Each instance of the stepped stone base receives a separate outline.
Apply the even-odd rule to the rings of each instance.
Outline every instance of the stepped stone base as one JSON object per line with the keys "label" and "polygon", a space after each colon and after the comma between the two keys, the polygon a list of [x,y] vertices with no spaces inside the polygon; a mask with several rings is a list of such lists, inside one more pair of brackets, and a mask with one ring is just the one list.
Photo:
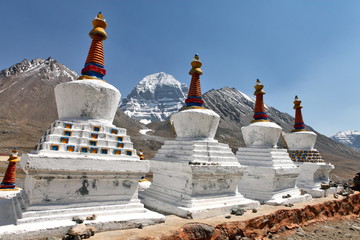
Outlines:
{"label": "stepped stone base", "polygon": [[325,190],[320,188],[322,183],[329,183],[329,173],[334,169],[334,165],[324,162],[294,162],[296,166],[298,166],[301,170],[300,174],[297,181],[297,186],[301,189],[310,194],[314,197],[324,197],[328,194],[336,193],[336,188],[330,188]]}
{"label": "stepped stone base", "polygon": [[153,160],[150,161],[152,171],[154,176],[152,184],[146,191],[140,193],[140,197],[145,205],[158,211],[195,219],[211,217],[230,213],[231,208],[238,207],[246,209],[255,208],[259,207],[259,202],[246,199],[237,191],[237,186],[245,168],[238,163],[234,155],[226,144],[222,144],[212,139],[192,141],[179,140],[173,141],[166,141]]}
{"label": "stepped stone base", "polygon": [[313,198],[319,198],[326,197],[333,194],[338,192],[337,188],[336,187],[332,187],[328,189],[324,190],[319,187],[310,188],[310,187],[305,188],[303,187],[298,187],[306,193],[310,194]]}
{"label": "stepped stone base", "polygon": [[[88,226],[96,227],[96,231],[103,231],[119,229],[135,228],[141,225],[144,226],[164,222],[164,216],[160,214],[145,209],[138,199],[133,200],[128,203],[108,205],[110,203],[103,203],[99,202],[97,206],[87,207],[80,207],[76,205],[61,205],[53,206],[53,210],[48,210],[48,208],[43,206],[32,206],[24,212],[21,211],[25,209],[25,204],[26,194],[22,190],[17,192],[16,196],[6,199],[0,199],[0,205],[2,208],[7,207],[8,219],[2,218],[0,229],[0,239],[14,239],[14,234],[18,240],[26,239],[45,238],[49,236],[55,236],[60,237],[66,234],[69,228],[77,224],[71,219],[75,216],[84,219],[95,214],[96,220],[85,220],[84,223]],[[16,212],[8,211],[10,209],[15,209]],[[17,219],[20,215],[22,218]]]}
{"label": "stepped stone base", "polygon": [[244,175],[239,184],[239,191],[247,198],[253,199],[272,205],[281,205],[291,203],[307,201],[313,198],[308,194],[302,194],[296,184],[297,177],[299,176],[300,170],[291,160],[288,155],[287,150],[283,149],[263,148],[245,148],[247,147],[238,149],[237,157],[241,165],[247,166],[248,171]]}
{"label": "stepped stone base", "polygon": [[188,202],[187,202],[190,207],[182,206],[182,203],[173,203],[170,201],[167,202],[166,199],[155,195],[156,194],[155,190],[150,193],[145,193],[142,200],[146,206],[161,212],[173,214],[181,217],[195,219],[201,219],[216,216],[222,215],[229,214],[233,208],[241,208],[246,210],[251,209],[255,209],[259,207],[259,202],[244,198],[241,194],[230,196],[225,196],[221,197],[217,196],[208,196],[208,198],[198,198],[200,199],[193,198]]}
{"label": "stepped stone base", "polygon": [[[97,216],[96,220],[86,221],[87,225],[93,226],[99,231],[136,227],[140,224],[147,225],[165,221],[163,215],[145,209],[138,198],[138,189],[139,181],[150,169],[149,161],[139,159],[130,141],[130,137],[126,135],[126,129],[114,127],[114,125],[91,121],[63,121],[57,120],[50,127],[39,141],[36,149],[30,154],[23,154],[20,164],[26,174],[24,190],[7,199],[0,200],[0,204],[8,206],[7,222],[0,229],[1,239],[14,234],[25,237],[20,239],[32,239],[36,236],[46,237],[45,233],[52,235],[59,233],[63,234],[76,223],[72,221],[73,217],[85,218],[93,215]],[[0,217],[3,218],[3,212]]]}

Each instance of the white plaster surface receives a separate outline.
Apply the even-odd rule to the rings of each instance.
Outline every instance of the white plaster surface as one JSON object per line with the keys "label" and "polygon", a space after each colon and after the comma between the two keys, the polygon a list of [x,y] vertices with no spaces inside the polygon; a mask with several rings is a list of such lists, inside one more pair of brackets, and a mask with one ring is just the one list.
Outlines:
{"label": "white plaster surface", "polygon": [[228,145],[219,143],[215,140],[177,140],[175,141],[166,141],[162,147],[150,162],[153,175],[153,181],[150,188],[140,193],[140,197],[145,205],[162,212],[170,213],[183,217],[198,219],[224,214],[228,214],[232,208],[237,207],[247,209],[258,208],[259,202],[246,199],[237,191],[237,185],[241,177],[246,169],[238,163],[234,155]]}
{"label": "white plaster surface", "polygon": [[22,189],[20,187],[18,190],[10,191],[0,191],[0,226],[17,223],[16,222],[17,216],[19,210],[17,208],[17,198]]}
{"label": "white plaster surface", "polygon": [[310,131],[300,131],[298,132],[286,133],[284,137],[286,142],[289,149],[290,150],[309,150],[313,149],[316,141],[317,136],[314,132]]}
{"label": "white plaster surface", "polygon": [[[244,173],[244,175],[239,182],[238,188],[240,193],[244,195],[244,197],[257,200],[272,205],[280,205],[290,203],[306,201],[311,199],[311,195],[307,194],[302,195],[299,189],[296,185],[296,180],[300,173],[300,169],[293,163],[285,149],[261,148],[252,148],[247,147],[243,148],[239,148],[236,155],[238,160],[241,165],[246,166],[248,171]],[[289,193],[290,197],[284,197],[288,195]]]}
{"label": "white plaster surface", "polygon": [[[142,161],[124,160],[119,159],[115,160],[88,159],[84,158],[58,158],[42,157],[31,155],[27,155],[22,158],[21,164],[27,174],[25,181],[25,190],[29,198],[29,203],[33,205],[35,204],[44,206],[58,204],[74,204],[92,201],[95,206],[100,201],[109,201],[126,202],[137,196],[138,180],[149,171],[149,164],[147,160]],[[61,192],[60,189],[67,189]],[[51,208],[54,206],[47,206]]]}
{"label": "white plaster surface", "polygon": [[276,146],[282,130],[282,128],[276,124],[272,122],[254,122],[247,126],[241,128],[243,136],[244,141],[247,147],[264,148],[271,148]]}
{"label": "white plaster surface", "polygon": [[151,182],[147,180],[143,181],[139,181],[139,191],[143,191],[147,189],[151,186]]}
{"label": "white plaster surface", "polygon": [[[324,162],[316,162],[310,155],[303,161],[294,161],[295,165],[300,168],[300,174],[297,180],[297,186],[301,189],[310,194],[314,197],[324,197],[328,194],[336,192],[334,188],[326,190],[321,189],[321,183],[329,183],[330,180],[329,177],[330,172],[334,169],[334,165]],[[301,151],[305,151],[310,150],[319,154],[319,160],[323,161],[319,153],[314,147],[316,140],[317,135],[311,131],[301,131],[299,132],[295,132],[289,133],[285,135],[285,140],[287,144],[290,151],[298,150]]]}
{"label": "white plaster surface", "polygon": [[126,204],[116,205],[106,205],[99,204],[98,206],[77,208],[67,208],[44,211],[37,211],[27,212],[28,216],[25,216],[17,225],[13,224],[9,224],[4,226],[0,226],[0,239],[5,240],[13,240],[15,235],[17,240],[26,240],[44,238],[49,236],[60,237],[64,236],[67,233],[68,229],[77,224],[71,220],[73,216],[77,216],[81,218],[85,218],[94,214],[97,216],[95,220],[85,220],[84,222],[87,226],[91,226],[95,227],[97,232],[122,229],[134,228],[163,222],[164,220],[164,216],[158,213],[153,212],[146,209],[137,200]]}
{"label": "white plaster surface", "polygon": [[297,186],[301,189],[312,195],[314,197],[324,197],[328,194],[336,192],[336,189],[325,190],[321,189],[321,183],[329,183],[330,179],[329,176],[330,172],[334,169],[334,165],[324,162],[312,163],[314,162],[295,162],[295,165],[300,168],[300,174],[297,181]]}
{"label": "white plaster surface", "polygon": [[[139,159],[133,147],[130,137],[126,135],[126,129],[122,128],[118,128],[112,125],[97,122],[97,123],[86,121],[62,121],[58,120],[51,124],[50,128],[46,131],[37,144],[36,150],[31,153],[43,156],[63,157],[66,156],[70,158],[78,157],[95,158],[103,159],[104,158],[109,159],[113,158],[118,159],[120,156],[115,154],[115,150],[120,151],[122,159],[129,159],[137,160]],[[57,145],[59,149],[55,150],[51,149],[53,145]],[[85,154],[82,150],[83,146],[89,150]],[[90,149],[96,149],[97,153],[92,153]],[[69,145],[73,147],[73,151],[68,150]],[[64,138],[68,140],[68,142],[61,142]],[[106,155],[102,151],[103,149],[107,150]],[[96,127],[99,131],[94,131]],[[70,137],[65,133],[70,133]],[[96,143],[92,146],[92,142]]]}
{"label": "white plaster surface", "polygon": [[[146,225],[164,221],[164,216],[145,209],[138,199],[138,193],[139,181],[150,169],[149,161],[139,159],[125,130],[103,122],[79,121],[64,121],[58,120],[53,123],[40,140],[36,150],[29,154],[23,154],[20,164],[26,174],[24,190],[20,193],[6,202],[7,206],[13,206],[8,213],[10,222],[1,224],[7,228],[0,227],[0,239],[10,239],[11,234],[16,233],[20,239],[33,239],[28,236],[46,236],[45,233],[55,234],[59,233],[63,234],[75,223],[70,220],[75,216],[85,217],[94,214],[99,216],[96,220],[88,223],[100,230],[107,230],[136,227],[141,223]],[[108,153],[82,153],[81,147],[108,149]],[[61,143],[62,137],[68,137],[69,143]],[[57,150],[52,150],[51,146],[55,144],[61,147]],[[66,150],[69,145],[74,146],[74,151]],[[120,155],[114,154],[113,150],[122,150]],[[90,141],[97,141],[96,147],[91,145]],[[72,131],[70,136],[65,135],[64,131]],[[96,138],[92,138],[91,134],[97,134]],[[118,143],[124,146],[118,147]],[[0,216],[6,216],[2,212]],[[8,224],[18,224],[13,226]]]}
{"label": "white plaster surface", "polygon": [[72,120],[76,119],[87,120],[97,120],[108,124],[112,124],[120,99],[120,92],[113,86],[101,80],[78,80],[60,84],[55,87],[55,95],[58,113],[60,120]]}
{"label": "white plaster surface", "polygon": [[170,121],[174,127],[176,133],[177,139],[207,139],[205,138],[213,139],[216,133],[220,118],[218,114],[211,110],[207,109],[187,109],[174,114],[170,116]]}

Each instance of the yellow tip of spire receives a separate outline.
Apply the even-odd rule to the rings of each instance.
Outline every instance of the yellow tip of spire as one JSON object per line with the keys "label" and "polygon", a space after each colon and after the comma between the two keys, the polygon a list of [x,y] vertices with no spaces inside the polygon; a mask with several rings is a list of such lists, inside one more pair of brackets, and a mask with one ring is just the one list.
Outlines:
{"label": "yellow tip of spire", "polygon": [[293,109],[300,108],[302,108],[301,103],[303,101],[299,100],[299,99],[297,95],[295,97],[294,103],[293,101],[294,105]]}
{"label": "yellow tip of spire", "polygon": [[103,16],[102,12],[99,12],[96,16],[92,22],[93,28],[90,32],[89,35],[92,39],[95,34],[98,34],[102,36],[103,40],[105,40],[107,39],[107,35],[105,31],[105,30],[107,27],[107,23]]}
{"label": "yellow tip of spire", "polygon": [[200,75],[203,73],[201,69],[200,69],[202,65],[202,61],[201,63],[198,53],[197,55],[196,53],[191,63],[192,68],[189,73],[191,76],[194,73],[198,73]]}
{"label": "yellow tip of spire", "polygon": [[97,15],[96,18],[100,19],[104,19],[104,15],[103,17],[101,10]]}
{"label": "yellow tip of spire", "polygon": [[265,91],[263,89],[264,86],[259,79],[257,79],[256,84],[254,87],[255,89],[254,95],[261,94],[259,93],[264,94],[265,94]]}

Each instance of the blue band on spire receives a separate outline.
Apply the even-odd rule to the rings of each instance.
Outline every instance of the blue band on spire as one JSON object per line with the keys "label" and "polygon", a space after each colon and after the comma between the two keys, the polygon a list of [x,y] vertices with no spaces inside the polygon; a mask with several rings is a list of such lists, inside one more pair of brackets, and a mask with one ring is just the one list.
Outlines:
{"label": "blue band on spire", "polygon": [[189,99],[193,98],[194,99],[198,99],[202,100],[202,97],[194,96],[190,96],[186,97]]}
{"label": "blue band on spire", "polygon": [[86,72],[82,72],[82,75],[86,75],[88,76],[97,78],[102,80],[104,75],[97,72],[92,71],[88,71]]}
{"label": "blue band on spire", "polygon": [[195,106],[202,107],[203,105],[203,104],[195,102],[190,102],[186,103],[187,108],[188,107]]}

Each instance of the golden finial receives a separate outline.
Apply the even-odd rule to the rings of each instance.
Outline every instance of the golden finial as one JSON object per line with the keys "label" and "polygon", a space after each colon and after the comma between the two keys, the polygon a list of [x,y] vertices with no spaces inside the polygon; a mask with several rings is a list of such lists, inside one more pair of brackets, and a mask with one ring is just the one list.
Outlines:
{"label": "golden finial", "polygon": [[301,103],[303,101],[299,100],[299,99],[297,95],[295,97],[294,103],[293,101],[294,105],[293,109],[300,108],[302,108]]}
{"label": "golden finial", "polygon": [[106,19],[105,21],[103,14],[102,16],[102,12],[99,12],[92,22],[93,28],[90,32],[89,35],[92,39],[93,37],[93,36],[97,34],[102,36],[102,40],[106,40],[107,39],[107,35],[105,31],[105,30],[107,26]]}
{"label": "golden finial", "polygon": [[103,17],[101,10],[97,15],[96,17],[100,19],[104,19],[104,15]]}
{"label": "golden finial", "polygon": [[8,160],[10,162],[17,162],[19,161],[18,156],[18,152],[16,148],[14,148],[11,152],[11,153]]}
{"label": "golden finial", "polygon": [[259,93],[264,94],[265,94],[265,91],[263,89],[264,85],[261,83],[259,79],[257,79],[256,84],[254,87],[256,91],[255,90],[254,95],[261,94]]}
{"label": "golden finial", "polygon": [[195,54],[195,55],[191,63],[192,68],[189,73],[191,76],[194,73],[198,73],[200,75],[204,74],[203,73],[201,69],[199,68],[203,65],[202,64],[201,62],[198,54]]}

